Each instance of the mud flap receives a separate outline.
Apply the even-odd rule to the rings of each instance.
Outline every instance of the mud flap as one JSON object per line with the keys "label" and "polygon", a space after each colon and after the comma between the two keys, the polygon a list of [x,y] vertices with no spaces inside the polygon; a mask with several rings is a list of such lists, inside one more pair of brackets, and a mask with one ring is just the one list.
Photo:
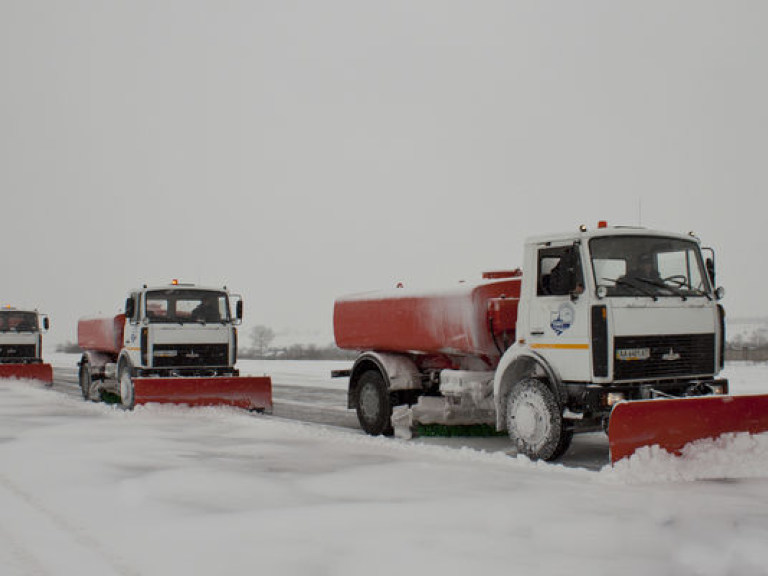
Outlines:
{"label": "mud flap", "polygon": [[679,455],[685,445],[698,439],[715,438],[727,433],[747,433],[756,434],[768,431],[768,394],[747,396],[710,396],[623,402],[616,405],[611,413],[608,434],[612,464],[631,455],[640,447],[657,445],[671,453]]}
{"label": "mud flap", "polygon": [[203,406],[224,405],[272,413],[272,386],[270,377],[233,376],[231,377],[138,377],[133,379],[135,404],[160,403],[186,404],[192,406]]}
{"label": "mud flap", "polygon": [[51,364],[39,363],[31,364],[0,364],[0,378],[11,378],[37,380],[49,384],[53,383],[53,372]]}

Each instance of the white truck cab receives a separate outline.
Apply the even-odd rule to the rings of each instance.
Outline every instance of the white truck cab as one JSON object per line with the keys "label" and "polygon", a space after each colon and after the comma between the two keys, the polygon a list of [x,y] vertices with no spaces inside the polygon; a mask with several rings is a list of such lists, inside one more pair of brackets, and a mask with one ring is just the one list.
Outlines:
{"label": "white truck cab", "polygon": [[714,252],[705,260],[698,237],[627,227],[608,227],[601,223],[598,229],[571,234],[533,238],[526,242],[515,344],[504,353],[497,368],[494,382],[497,428],[508,429],[526,418],[510,392],[523,378],[535,378],[546,385],[564,409],[563,418],[581,426],[606,424],[612,406],[621,400],[728,393],[728,381],[715,378],[724,364],[724,311],[718,302],[724,290],[715,288]]}
{"label": "white truck cab", "polygon": [[7,364],[25,364],[42,362],[42,333],[49,329],[49,320],[47,315],[41,314],[36,310],[17,309],[10,306],[0,307],[0,363]]}
{"label": "white truck cab", "polygon": [[[125,310],[126,321],[123,336],[123,348],[118,359],[118,365],[124,364],[130,367],[134,376],[151,375],[236,375],[234,368],[237,351],[237,327],[242,321],[242,299],[238,296],[231,296],[226,288],[201,287],[190,284],[173,283],[165,286],[146,287],[132,291],[126,301]],[[235,315],[231,311],[231,299],[235,299]]]}
{"label": "white truck cab", "polygon": [[[228,293],[227,287],[215,288],[174,282],[170,285],[145,287],[131,291],[126,301],[124,313],[113,316],[84,317],[78,321],[78,343],[84,352],[79,365],[79,380],[83,397],[87,400],[118,402],[130,410],[137,404],[156,403],[175,403],[191,405],[227,405],[262,411],[272,410],[271,381],[268,377],[240,376],[235,366],[237,355],[237,326],[241,324],[243,313],[242,297]],[[235,303],[235,314],[231,310],[232,299]]]}

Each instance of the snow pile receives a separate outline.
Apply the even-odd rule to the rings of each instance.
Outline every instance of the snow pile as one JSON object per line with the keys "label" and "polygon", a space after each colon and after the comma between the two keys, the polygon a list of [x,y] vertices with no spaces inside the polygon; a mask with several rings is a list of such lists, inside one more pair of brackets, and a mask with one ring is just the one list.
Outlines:
{"label": "snow pile", "polygon": [[754,435],[741,433],[737,434],[727,434],[715,439],[705,439],[694,442],[684,447],[681,456],[675,456],[656,445],[643,447],[630,457],[617,462],[612,469],[608,465],[604,470],[607,476],[625,483],[651,483],[722,479],[768,478],[768,433]]}

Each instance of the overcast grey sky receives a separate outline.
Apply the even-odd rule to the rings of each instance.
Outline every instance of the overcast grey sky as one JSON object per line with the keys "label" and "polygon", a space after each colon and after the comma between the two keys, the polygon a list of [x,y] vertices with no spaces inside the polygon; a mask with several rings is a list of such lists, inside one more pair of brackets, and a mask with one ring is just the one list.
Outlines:
{"label": "overcast grey sky", "polygon": [[452,283],[485,270],[519,266],[525,236],[575,229],[580,223],[638,224],[681,232],[693,230],[718,251],[719,283],[726,287],[729,316],[768,316],[765,221],[768,174],[768,3],[757,1],[530,2],[505,1],[121,1],[0,0],[0,166],[2,266],[0,303],[39,307],[53,317],[52,341],[75,340],[78,316],[118,311],[129,288],[177,279],[229,287],[246,297],[246,329],[257,323],[330,334],[333,299],[346,293],[407,283]]}

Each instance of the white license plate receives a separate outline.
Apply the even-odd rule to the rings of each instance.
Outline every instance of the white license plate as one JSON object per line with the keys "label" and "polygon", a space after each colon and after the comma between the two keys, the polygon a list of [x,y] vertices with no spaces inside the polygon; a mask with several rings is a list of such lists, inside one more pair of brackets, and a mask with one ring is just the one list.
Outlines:
{"label": "white license plate", "polygon": [[650,359],[650,348],[632,348],[630,349],[617,349],[615,353],[616,360],[621,361],[640,361]]}

